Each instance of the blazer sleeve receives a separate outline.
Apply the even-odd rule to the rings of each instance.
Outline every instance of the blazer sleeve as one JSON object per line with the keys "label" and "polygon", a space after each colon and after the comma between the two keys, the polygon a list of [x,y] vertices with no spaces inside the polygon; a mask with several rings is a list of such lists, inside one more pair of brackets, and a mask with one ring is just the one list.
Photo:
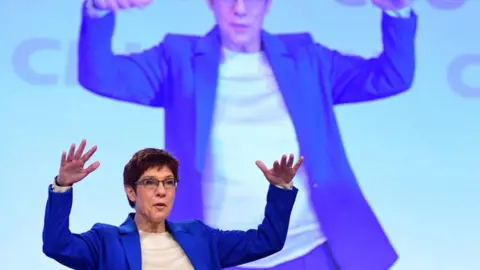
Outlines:
{"label": "blazer sleeve", "polygon": [[53,192],[51,186],[49,186],[49,191],[45,214],[43,233],[42,237],[43,241],[43,251],[46,256],[55,260],[65,266],[74,269],[96,269],[99,251],[101,250],[101,246],[100,238],[96,231],[95,226],[87,232],[80,234],[72,234],[69,228],[69,216],[71,211],[73,194],[72,188],[62,193]]}
{"label": "blazer sleeve", "polygon": [[214,240],[214,243],[218,252],[218,256],[221,267],[225,268],[243,264],[267,257],[281,250],[285,243],[291,214],[298,190],[295,187],[291,190],[279,188],[271,185],[267,195],[267,203],[265,209],[265,216],[262,222],[257,229],[253,229],[246,231],[231,230],[227,231],[215,229],[208,227],[209,233]]}
{"label": "blazer sleeve", "polygon": [[338,104],[362,102],[380,99],[392,96],[403,92],[412,87],[415,69],[415,53],[414,46],[417,24],[417,16],[412,12],[411,16],[404,18],[394,17],[383,13],[381,28],[382,29],[383,51],[378,57],[367,59],[357,56],[349,56],[327,48],[319,44],[316,45],[317,55],[322,66],[319,72],[327,72],[332,89],[332,96],[334,104]]}
{"label": "blazer sleeve", "polygon": [[168,56],[163,42],[149,49],[139,53],[120,55],[114,54],[112,50],[112,41],[115,24],[115,14],[113,13],[100,17],[91,16],[84,4],[82,15],[82,20],[78,44],[78,79],[81,86],[94,93],[104,97],[136,104],[155,107],[165,107],[165,80],[168,70]]}

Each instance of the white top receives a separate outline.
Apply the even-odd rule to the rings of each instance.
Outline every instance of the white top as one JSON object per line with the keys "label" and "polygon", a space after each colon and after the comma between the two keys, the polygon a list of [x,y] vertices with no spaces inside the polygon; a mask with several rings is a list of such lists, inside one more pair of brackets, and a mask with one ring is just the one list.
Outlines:
{"label": "white top", "polygon": [[[169,232],[157,233],[152,233],[139,231],[141,248],[142,266],[142,270],[194,270],[194,269],[185,253]],[[61,187],[53,183],[52,188],[54,192],[62,193],[67,191],[72,187]]]}
{"label": "white top", "polygon": [[195,270],[181,247],[174,239],[171,234],[167,232],[159,233],[151,233],[139,231],[140,235],[142,262],[142,269],[145,270]]}
{"label": "white top", "polygon": [[[256,159],[266,162],[277,160],[284,154],[292,153],[299,158],[299,147],[294,127],[271,69],[263,53],[237,53],[225,50],[223,62],[220,67],[216,103],[206,169],[203,174],[204,187],[203,192],[206,222],[213,227],[228,230],[236,229],[245,230],[256,228],[263,220],[267,193],[269,184],[255,164]],[[294,180],[295,185],[299,190],[292,214],[290,226],[284,250],[267,258],[245,265],[245,266],[262,268],[271,267],[304,255],[319,245],[326,241],[311,205],[307,177],[304,171],[300,170]]]}

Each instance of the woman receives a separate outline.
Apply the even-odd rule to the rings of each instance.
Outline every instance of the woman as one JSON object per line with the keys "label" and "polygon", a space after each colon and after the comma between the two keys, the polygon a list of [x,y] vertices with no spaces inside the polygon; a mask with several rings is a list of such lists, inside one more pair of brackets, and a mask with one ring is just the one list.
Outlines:
{"label": "woman", "polygon": [[292,180],[303,161],[302,157],[294,164],[294,157],[284,155],[280,161],[275,161],[272,168],[268,169],[263,162],[257,160],[256,164],[271,184],[266,197],[265,218],[258,228],[245,231],[224,231],[212,228],[198,220],[179,222],[173,222],[166,220],[172,208],[177,188],[189,188],[179,186],[178,161],[166,151],[152,148],[143,149],[135,153],[124,169],[124,189],[130,205],[136,212],[129,214],[121,226],[96,223],[91,230],[80,234],[71,233],[69,227],[69,217],[72,205],[72,187],[100,166],[100,162],[95,162],[85,168],[85,163],[92,157],[96,150],[96,145],[84,153],[86,143],[84,139],[77,148],[73,143],[68,153],[63,152],[58,176],[50,187],[46,209],[43,234],[43,252],[49,257],[68,267],[75,269],[108,269],[121,270],[125,269],[138,270],[162,269],[175,270],[214,270],[239,265],[261,259],[281,250],[285,242],[291,213],[298,190],[292,184]]}

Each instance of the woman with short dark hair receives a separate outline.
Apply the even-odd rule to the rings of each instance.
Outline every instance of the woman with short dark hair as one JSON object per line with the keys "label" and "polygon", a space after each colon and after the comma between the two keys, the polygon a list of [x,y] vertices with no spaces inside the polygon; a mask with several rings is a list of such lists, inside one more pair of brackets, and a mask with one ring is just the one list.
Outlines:
{"label": "woman with short dark hair", "polygon": [[68,153],[62,153],[59,173],[49,190],[43,234],[43,251],[49,257],[68,267],[75,269],[110,269],[121,270],[125,269],[138,270],[164,269],[173,270],[214,270],[248,263],[271,255],[281,250],[285,242],[291,213],[298,190],[292,184],[292,180],[303,161],[301,157],[294,165],[294,157],[284,155],[280,161],[275,161],[272,168],[268,169],[263,162],[257,160],[256,164],[271,184],[267,195],[264,220],[257,228],[246,231],[225,231],[212,228],[198,220],[172,222],[167,219],[172,208],[179,181],[178,170],[179,162],[165,150],[149,148],[138,151],[126,165],[124,171],[124,187],[130,205],[135,209],[135,213],[130,213],[124,223],[118,226],[96,223],[90,231],[79,234],[71,233],[69,227],[69,217],[72,205],[72,186],[83,179],[101,165],[97,161],[85,168],[85,163],[92,157],[96,150],[96,146],[85,152],[86,141],[84,139],[77,148],[73,143]]}

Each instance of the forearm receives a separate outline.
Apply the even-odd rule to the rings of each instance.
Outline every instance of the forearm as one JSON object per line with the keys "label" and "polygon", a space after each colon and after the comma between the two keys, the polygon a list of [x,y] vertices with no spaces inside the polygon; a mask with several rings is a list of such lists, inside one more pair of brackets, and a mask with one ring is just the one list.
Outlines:
{"label": "forearm", "polygon": [[267,197],[267,203],[265,209],[265,216],[262,222],[257,229],[253,229],[246,231],[224,231],[214,230],[218,244],[219,255],[222,267],[230,267],[254,261],[271,255],[281,250],[284,246],[288,230],[291,214],[298,190],[293,186],[291,190],[271,185]]}
{"label": "forearm", "polygon": [[265,216],[262,222],[257,229],[257,237],[255,237],[256,245],[263,246],[269,251],[273,250],[276,252],[280,251],[284,246],[288,230],[291,215],[298,190],[298,189],[292,186],[278,187],[270,186],[267,196],[267,202],[265,210]]}
{"label": "forearm", "polygon": [[71,188],[60,187],[64,190],[53,191],[53,185],[49,185],[49,193],[45,213],[43,233],[43,249],[46,254],[54,253],[66,246],[70,241],[71,243],[72,234],[69,228],[69,220],[72,204],[72,192]]}
{"label": "forearm", "polygon": [[403,91],[409,89],[413,83],[415,68],[415,42],[417,23],[417,17],[412,11],[407,18],[405,13],[396,17],[389,15],[384,15],[382,19],[382,30],[383,52],[377,60],[371,72],[380,74],[378,82],[372,81],[372,83],[377,83],[377,89],[384,89],[386,93],[391,92]]}
{"label": "forearm", "polygon": [[[382,29],[383,51],[378,57],[367,59],[357,56],[344,55],[338,52],[329,50],[319,44],[318,49],[321,58],[326,57],[330,63],[331,71],[332,92],[334,104],[352,103],[370,101],[392,96],[403,92],[409,89],[413,83],[415,68],[415,51],[414,46],[416,33],[417,17],[412,11],[407,17],[401,17],[400,13],[397,17],[384,13],[382,20]],[[406,16],[405,12],[402,16]]]}
{"label": "forearm", "polygon": [[50,185],[44,220],[44,225],[42,237],[43,241],[43,250],[44,254],[51,258],[68,267],[76,269],[94,268],[95,262],[92,241],[87,240],[92,233],[90,232],[80,235],[71,233],[69,226],[69,221],[72,204],[73,194],[72,188],[68,187],[61,187]]}
{"label": "forearm", "polygon": [[111,12],[99,15],[93,14],[91,9],[89,9],[87,3],[83,6],[82,13],[82,20],[78,44],[78,79],[80,84],[88,90],[105,97],[137,104],[151,106],[161,106],[161,79],[163,70],[162,59],[157,51],[161,48],[156,47],[141,53],[126,55],[117,55],[113,52],[112,47],[116,15]]}
{"label": "forearm", "polygon": [[112,41],[114,32],[115,16],[113,13],[101,17],[93,16],[86,3],[82,9],[82,18],[78,44],[78,78],[81,85],[95,92],[105,92],[112,87],[116,79],[115,66],[115,56],[112,50]]}

